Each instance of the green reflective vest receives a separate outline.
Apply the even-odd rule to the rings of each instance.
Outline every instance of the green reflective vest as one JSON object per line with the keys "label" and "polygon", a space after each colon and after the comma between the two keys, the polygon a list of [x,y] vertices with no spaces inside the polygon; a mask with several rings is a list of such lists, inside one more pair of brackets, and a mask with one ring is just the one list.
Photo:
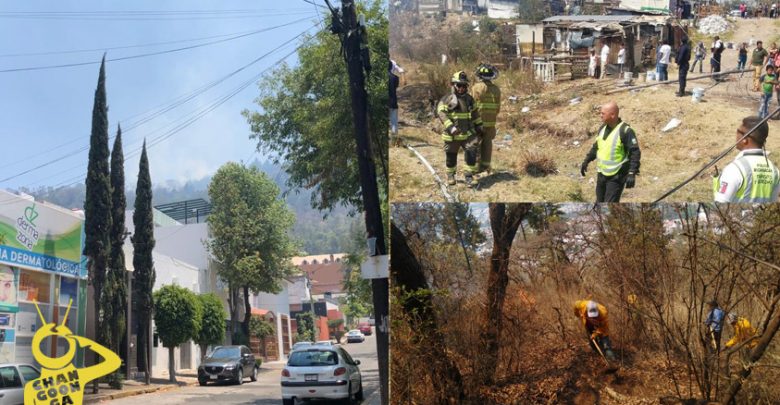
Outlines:
{"label": "green reflective vest", "polygon": [[[776,166],[767,159],[763,152],[757,152],[755,153],[747,153],[735,160],[734,163],[739,170],[742,177],[742,182],[733,199],[731,202],[740,203],[764,203],[773,202],[772,198],[777,187],[780,187],[780,172]],[[716,194],[719,190],[719,178],[715,176],[713,183],[713,189]]]}
{"label": "green reflective vest", "polygon": [[600,131],[597,138],[597,171],[605,176],[612,176],[618,173],[623,164],[627,161],[627,156],[626,151],[620,137],[621,128],[628,125],[621,121],[609,134],[604,140],[604,134],[607,128],[605,124]]}

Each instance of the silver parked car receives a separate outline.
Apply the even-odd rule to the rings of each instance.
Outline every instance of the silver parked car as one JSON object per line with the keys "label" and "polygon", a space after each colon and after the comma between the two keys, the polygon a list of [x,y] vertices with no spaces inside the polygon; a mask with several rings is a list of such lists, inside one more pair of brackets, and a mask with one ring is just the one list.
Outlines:
{"label": "silver parked car", "polygon": [[349,401],[363,399],[362,377],[359,368],[360,361],[352,359],[350,355],[339,345],[316,345],[291,352],[287,363],[282,372],[281,382],[283,405],[293,405],[296,400],[311,399],[337,399]]}
{"label": "silver parked car", "polygon": [[0,365],[0,405],[24,405],[24,387],[26,383],[40,377],[40,371],[35,367],[28,364],[13,363],[9,364],[4,364]]}

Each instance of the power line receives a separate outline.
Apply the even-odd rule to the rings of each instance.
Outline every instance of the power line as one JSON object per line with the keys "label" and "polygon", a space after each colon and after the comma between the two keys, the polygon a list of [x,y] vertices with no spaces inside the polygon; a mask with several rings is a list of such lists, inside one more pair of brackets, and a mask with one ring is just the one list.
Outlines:
{"label": "power line", "polygon": [[24,57],[29,56],[40,56],[81,53],[96,52],[101,52],[124,49],[149,47],[202,40],[206,40],[244,34],[251,33],[255,31],[245,31],[233,33],[195,38],[144,44],[127,45],[98,48],[73,50],[49,51],[22,53],[8,54],[0,54],[0,58]]}
{"label": "power line", "polygon": [[[174,122],[175,127],[171,129],[147,143],[147,150],[157,145],[178,133],[223,104],[250,85],[255,82],[270,69],[290,56],[294,54],[306,44],[309,39],[305,39],[303,43],[262,71],[241,84],[229,92],[207,106],[196,112],[188,118],[186,116],[179,119],[179,123]],[[319,22],[257,59],[261,59],[282,48],[305,34],[312,28],[316,27]],[[70,178],[54,186],[56,188],[79,183],[81,180],[71,181],[77,179],[83,179],[85,174]],[[125,156],[125,161],[141,153],[142,148],[138,148]],[[0,182],[6,181],[9,179],[2,179]]]}
{"label": "power line", "polygon": [[[178,107],[191,100],[210,89],[220,84],[235,75],[248,68],[262,59],[267,55],[263,55],[228,74],[203,86],[196,89],[189,93],[176,97],[170,102],[165,103],[144,112],[128,117],[121,121],[126,121],[136,117],[145,115],[147,116],[136,122],[131,121],[130,125],[126,126],[124,132],[127,133],[140,126]],[[0,168],[11,166],[28,160],[34,156],[40,156],[59,149],[64,146],[83,140],[83,136],[80,136],[64,143],[42,152],[38,152],[34,155],[24,157],[16,161],[0,165]],[[78,153],[88,149],[88,145],[68,154]]]}
{"label": "power line", "polygon": [[[277,26],[262,29],[239,35],[195,45],[161,51],[154,52],[108,59],[106,59],[107,62],[120,61],[140,58],[178,52],[221,43],[265,32],[274,29],[289,26],[304,21],[309,20],[312,16],[310,16]],[[4,73],[26,71],[31,71],[73,67],[99,64],[102,61],[92,61],[88,62],[82,62],[66,64],[16,68],[0,70],[0,73]]]}
{"label": "power line", "polygon": [[185,12],[155,12],[151,11],[143,12],[0,12],[0,18],[7,19],[48,20],[70,20],[93,21],[175,21],[206,20],[243,19],[274,17],[294,15],[300,15],[311,11],[308,8],[304,9],[271,10],[244,10],[222,11]]}

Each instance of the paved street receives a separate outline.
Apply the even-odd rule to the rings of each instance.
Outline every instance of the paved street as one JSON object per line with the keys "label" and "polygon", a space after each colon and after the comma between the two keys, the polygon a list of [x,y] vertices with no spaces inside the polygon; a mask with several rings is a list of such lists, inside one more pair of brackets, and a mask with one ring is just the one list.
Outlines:
{"label": "paved street", "polygon": [[[136,405],[140,403],[155,404],[240,404],[244,405],[253,404],[259,405],[276,404],[281,404],[280,374],[283,367],[283,363],[272,363],[264,366],[256,382],[251,382],[247,379],[243,385],[227,385],[189,386],[165,392],[149,394],[101,402],[102,403]],[[379,382],[375,335],[366,336],[366,341],[362,343],[344,344],[345,348],[354,359],[362,361],[360,368],[362,373],[364,390],[366,400],[361,403],[369,405],[380,404],[379,391]]]}

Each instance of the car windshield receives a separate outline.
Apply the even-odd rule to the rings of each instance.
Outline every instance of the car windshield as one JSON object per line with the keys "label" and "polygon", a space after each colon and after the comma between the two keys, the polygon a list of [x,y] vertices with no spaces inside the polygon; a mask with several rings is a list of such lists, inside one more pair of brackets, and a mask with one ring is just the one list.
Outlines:
{"label": "car windshield", "polygon": [[240,351],[238,347],[220,347],[215,350],[209,357],[214,358],[236,358],[240,356]]}
{"label": "car windshield", "polygon": [[307,350],[305,351],[298,351],[291,354],[288,362],[288,366],[297,367],[326,366],[338,365],[338,358],[335,352],[328,350]]}

